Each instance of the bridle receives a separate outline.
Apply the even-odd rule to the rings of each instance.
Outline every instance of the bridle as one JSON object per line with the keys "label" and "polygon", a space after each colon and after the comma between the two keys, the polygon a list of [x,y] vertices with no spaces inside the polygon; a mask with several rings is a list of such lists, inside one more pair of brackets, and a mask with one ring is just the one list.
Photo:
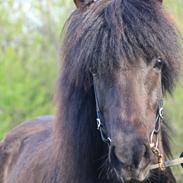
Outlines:
{"label": "bridle", "polygon": [[[162,153],[160,152],[159,147],[159,135],[161,128],[161,123],[163,119],[163,99],[161,99],[159,103],[159,104],[156,116],[155,121],[154,129],[152,131],[150,135],[150,140],[149,144],[152,151],[157,158],[158,160],[159,167],[162,171],[163,170],[165,169],[164,164],[164,158]],[[100,109],[98,98],[96,85],[95,82],[96,78],[96,74],[94,74],[92,73],[93,78],[93,82],[94,94],[96,106],[96,115],[97,129],[100,133],[101,138],[103,142],[109,145],[111,144],[112,140],[107,131],[105,124],[104,118],[101,110]]]}

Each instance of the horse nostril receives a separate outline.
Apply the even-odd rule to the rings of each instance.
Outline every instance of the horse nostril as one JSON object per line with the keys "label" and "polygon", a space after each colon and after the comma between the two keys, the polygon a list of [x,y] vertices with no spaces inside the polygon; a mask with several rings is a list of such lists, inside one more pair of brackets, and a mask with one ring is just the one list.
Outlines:
{"label": "horse nostril", "polygon": [[146,161],[144,160],[149,158],[149,152],[148,147],[144,144],[141,145],[138,145],[134,146],[133,151],[133,163],[135,168],[138,168],[141,162]]}
{"label": "horse nostril", "polygon": [[116,166],[120,166],[127,167],[131,165],[132,158],[132,154],[130,149],[124,146],[120,147],[116,146],[114,146],[111,148],[111,152],[110,155],[112,164]]}
{"label": "horse nostril", "polygon": [[111,146],[110,150],[109,153],[110,151],[109,156],[109,160],[112,165],[116,167],[116,168],[122,166],[120,165],[124,165],[124,164],[120,157],[117,156],[116,151],[116,147],[115,146]]}
{"label": "horse nostril", "polygon": [[150,149],[149,145],[144,144],[145,147],[144,156],[146,159],[150,159]]}
{"label": "horse nostril", "polygon": [[115,148],[116,147],[112,146],[110,148],[109,154],[109,158],[110,162],[113,162],[117,160],[117,158],[115,154]]}

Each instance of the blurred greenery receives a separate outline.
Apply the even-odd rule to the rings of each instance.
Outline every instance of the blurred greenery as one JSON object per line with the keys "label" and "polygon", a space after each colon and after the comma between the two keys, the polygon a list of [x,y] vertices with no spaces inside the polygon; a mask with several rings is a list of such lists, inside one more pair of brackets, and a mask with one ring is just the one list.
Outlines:
{"label": "blurred greenery", "polygon": [[[182,106],[183,102],[183,71],[180,77],[180,81],[177,83],[177,87],[172,97],[168,95],[165,101],[166,112],[168,116],[169,122],[170,120],[170,125],[173,130],[171,135],[170,133],[170,135],[172,142],[172,147],[174,159],[179,157],[181,152],[183,152],[183,110]],[[183,14],[183,0],[165,0],[165,6],[168,10],[172,16],[173,20],[176,22],[177,26],[183,36],[183,24],[182,20]],[[183,169],[179,166],[172,168],[175,174],[178,183],[182,183],[183,181]]]}
{"label": "blurred greenery", "polygon": [[45,0],[40,1],[32,0],[22,1],[24,0],[9,0],[0,2],[0,138],[2,138],[8,130],[16,125],[20,122],[33,117],[41,115],[53,113],[52,94],[53,96],[54,85],[58,71],[58,64],[57,64],[59,53],[59,43],[61,31],[66,18],[71,10],[72,10],[71,1]]}
{"label": "blurred greenery", "polygon": [[[0,138],[3,138],[7,132],[9,130],[19,123],[37,116],[54,113],[54,109],[52,101],[54,90],[54,86],[58,71],[58,67],[60,39],[61,34],[64,23],[69,14],[73,9],[73,0],[43,0],[39,1],[33,0],[5,0],[7,1],[0,0]],[[174,93],[173,97],[168,96],[166,99],[166,108],[170,123],[173,129],[172,139],[173,153],[175,157],[179,156],[180,152],[183,151],[183,121],[183,111],[182,107],[183,101],[183,75]],[[183,35],[183,25],[182,21],[183,13],[183,0],[166,0],[164,6],[171,14],[177,25],[182,33]],[[179,168],[173,168],[179,183],[181,183],[183,179],[183,171]]]}

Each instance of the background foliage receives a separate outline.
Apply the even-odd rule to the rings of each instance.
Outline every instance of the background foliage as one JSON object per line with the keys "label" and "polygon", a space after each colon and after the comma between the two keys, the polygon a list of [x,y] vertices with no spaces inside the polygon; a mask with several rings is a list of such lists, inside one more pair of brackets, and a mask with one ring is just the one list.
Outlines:
{"label": "background foliage", "polygon": [[[73,9],[73,4],[72,0],[25,0],[5,0],[7,1],[0,0],[0,138],[4,138],[5,133],[19,123],[37,116],[48,114],[54,114],[54,109],[52,99],[54,91],[54,86],[57,76],[58,71],[59,49],[61,38],[61,34],[64,23],[69,14]],[[172,142],[174,157],[179,156],[180,152],[183,151],[183,145],[182,141],[183,137],[183,86],[183,77],[181,77],[180,82],[175,92],[173,97],[168,96],[166,100],[166,105],[167,113],[173,129]],[[182,33],[183,33],[183,24],[182,20],[183,14],[183,0],[165,0],[164,6],[172,15]],[[183,170],[178,168],[174,168],[175,173],[179,183],[183,183]]]}

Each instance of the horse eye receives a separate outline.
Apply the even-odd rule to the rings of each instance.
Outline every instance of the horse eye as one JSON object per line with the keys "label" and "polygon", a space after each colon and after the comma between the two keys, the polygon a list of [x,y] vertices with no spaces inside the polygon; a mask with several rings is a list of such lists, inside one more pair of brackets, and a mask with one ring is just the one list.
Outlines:
{"label": "horse eye", "polygon": [[155,66],[154,64],[154,68],[161,69],[162,69],[164,63],[162,59],[160,58],[159,57],[156,61]]}

